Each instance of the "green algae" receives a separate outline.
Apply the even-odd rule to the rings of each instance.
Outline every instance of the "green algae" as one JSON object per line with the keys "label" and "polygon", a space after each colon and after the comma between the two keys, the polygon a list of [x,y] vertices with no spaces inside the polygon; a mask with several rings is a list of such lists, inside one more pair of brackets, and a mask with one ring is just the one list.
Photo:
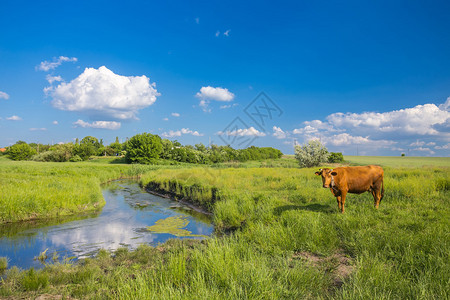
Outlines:
{"label": "green algae", "polygon": [[155,225],[149,226],[146,228],[150,231],[156,233],[166,233],[174,235],[178,237],[207,237],[204,235],[192,234],[192,232],[188,230],[184,229],[189,223],[189,222],[185,216],[176,216],[172,217],[169,217],[165,219],[161,219],[155,222]]}

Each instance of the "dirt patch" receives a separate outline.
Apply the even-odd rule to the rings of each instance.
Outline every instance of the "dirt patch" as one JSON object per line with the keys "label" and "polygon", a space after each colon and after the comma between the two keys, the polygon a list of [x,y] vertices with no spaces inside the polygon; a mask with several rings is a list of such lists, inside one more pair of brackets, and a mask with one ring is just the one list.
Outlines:
{"label": "dirt patch", "polygon": [[329,273],[332,280],[332,283],[335,288],[340,288],[343,284],[344,280],[350,276],[354,269],[354,267],[352,264],[352,259],[346,255],[341,251],[336,251],[333,255],[329,256],[322,256],[312,253],[303,251],[294,253],[292,259],[300,259],[306,262],[312,266],[320,269],[325,272]]}

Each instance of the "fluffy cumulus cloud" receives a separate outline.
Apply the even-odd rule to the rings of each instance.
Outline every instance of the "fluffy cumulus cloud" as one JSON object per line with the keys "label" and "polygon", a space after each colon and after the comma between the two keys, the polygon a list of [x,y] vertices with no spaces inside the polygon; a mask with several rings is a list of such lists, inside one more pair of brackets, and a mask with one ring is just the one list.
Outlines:
{"label": "fluffy cumulus cloud", "polygon": [[9,95],[7,93],[0,91],[0,99],[3,99],[8,100],[9,99]]}
{"label": "fluffy cumulus cloud", "polygon": [[353,148],[357,145],[366,146],[367,151],[375,155],[381,149],[396,151],[407,149],[432,155],[436,153],[432,148],[442,151],[441,147],[450,140],[450,97],[442,104],[438,105],[430,103],[403,109],[385,112],[341,113],[334,113],[326,117],[326,121],[316,120],[303,122],[302,127],[294,129],[292,133],[305,139],[319,138],[327,145],[337,147],[342,150]]}
{"label": "fluffy cumulus cloud", "polygon": [[435,127],[448,123],[450,116],[449,108],[450,96],[445,104],[438,106],[431,104],[418,105],[412,108],[401,109],[389,112],[380,113],[372,112],[367,112],[359,114],[355,113],[336,113],[327,117],[328,122],[335,127],[356,128],[371,130],[376,130],[380,132],[394,132],[406,135],[439,135],[439,130]]}
{"label": "fluffy cumulus cloud", "polygon": [[165,132],[161,134],[163,137],[170,138],[175,137],[179,137],[183,135],[204,136],[203,135],[205,134],[202,134],[197,131],[190,130],[189,128],[183,128],[180,130],[172,131],[171,129],[169,132]]}
{"label": "fluffy cumulus cloud", "polygon": [[86,68],[82,74],[70,82],[63,82],[57,86],[44,89],[53,99],[51,104],[56,108],[61,110],[70,111],[83,112],[95,116],[106,116],[112,118],[125,120],[128,119],[137,119],[137,115],[139,110],[151,105],[156,101],[156,97],[160,95],[157,91],[154,83],[150,83],[150,79],[144,75],[140,76],[122,76],[116,74],[104,66],[98,69],[92,68]]}
{"label": "fluffy cumulus cloud", "polygon": [[382,147],[395,144],[395,141],[383,140],[371,140],[368,136],[364,137],[360,136],[353,136],[347,133],[339,134],[328,136],[323,137],[323,141],[327,144],[336,146],[355,145],[366,145],[374,147]]}
{"label": "fluffy cumulus cloud", "polygon": [[231,130],[233,131],[225,131],[227,132],[220,131],[216,133],[219,135],[238,136],[248,136],[263,137],[267,135],[263,132],[259,131],[253,127],[248,127],[250,128]]}
{"label": "fluffy cumulus cloud", "polygon": [[56,69],[59,66],[64,62],[76,62],[79,60],[75,57],[71,57],[71,58],[63,56],[59,56],[57,59],[55,56],[51,62],[47,61],[44,61],[39,64],[36,68],[39,70],[44,71],[48,71]]}
{"label": "fluffy cumulus cloud", "polygon": [[284,139],[288,137],[288,133],[284,131],[279,127],[275,126],[273,126],[273,136],[277,138],[278,139]]}
{"label": "fluffy cumulus cloud", "polygon": [[110,121],[95,121],[91,123],[84,121],[80,119],[75,122],[72,124],[76,127],[88,128],[103,129],[115,130],[120,129],[121,125],[121,123],[120,122]]}
{"label": "fluffy cumulus cloud", "polygon": [[22,118],[16,115],[14,115],[10,117],[5,118],[7,119],[5,120],[16,121],[21,121],[22,119]]}
{"label": "fluffy cumulus cloud", "polygon": [[53,76],[49,74],[47,74],[46,79],[50,84],[53,84],[53,82],[59,82],[63,81],[63,78],[60,76]]}
{"label": "fluffy cumulus cloud", "polygon": [[235,95],[227,89],[226,88],[216,87],[206,86],[208,87],[202,87],[198,93],[197,92],[196,97],[200,99],[200,101],[199,106],[205,111],[211,111],[208,107],[210,102],[213,101],[225,102],[229,102],[234,100]]}

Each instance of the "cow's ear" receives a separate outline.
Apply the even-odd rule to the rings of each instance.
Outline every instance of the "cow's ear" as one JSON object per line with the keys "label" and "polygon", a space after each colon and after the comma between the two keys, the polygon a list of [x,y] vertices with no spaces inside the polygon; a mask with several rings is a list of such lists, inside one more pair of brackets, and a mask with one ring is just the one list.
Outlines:
{"label": "cow's ear", "polygon": [[318,171],[314,173],[316,174],[314,175],[321,175],[322,171]]}
{"label": "cow's ear", "polygon": [[332,172],[331,173],[332,176],[336,176],[337,174],[338,173],[334,171]]}

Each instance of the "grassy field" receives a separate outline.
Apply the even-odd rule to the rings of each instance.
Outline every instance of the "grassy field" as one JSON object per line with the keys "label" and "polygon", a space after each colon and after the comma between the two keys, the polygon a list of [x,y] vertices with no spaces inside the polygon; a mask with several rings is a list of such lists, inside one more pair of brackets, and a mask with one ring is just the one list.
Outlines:
{"label": "grassy field", "polygon": [[100,183],[121,177],[134,177],[154,167],[148,166],[140,166],[122,165],[96,162],[66,163],[17,162],[8,160],[2,157],[0,161],[0,224],[27,220],[51,218],[70,215],[86,211],[99,209],[105,204],[101,192]]}
{"label": "grassy field", "polygon": [[417,168],[437,166],[446,167],[450,167],[450,157],[400,157],[378,156],[345,156],[345,161],[357,165],[363,165],[374,164],[382,166],[397,167]]}
{"label": "grassy field", "polygon": [[[82,190],[86,193],[101,182],[120,175],[144,174],[140,179],[142,185],[181,198],[189,199],[214,213],[214,220],[217,230],[216,236],[203,241],[173,240],[154,248],[145,245],[130,253],[126,248],[120,249],[113,255],[102,250],[95,259],[87,259],[78,265],[62,264],[49,265],[40,271],[8,269],[6,279],[0,283],[0,296],[31,297],[41,294],[51,294],[81,298],[141,299],[308,299],[448,299],[450,287],[450,235],[450,170],[440,159],[435,165],[398,167],[399,162],[389,160],[383,164],[385,171],[385,196],[378,211],[373,208],[373,200],[369,194],[348,195],[346,214],[338,214],[336,201],[329,190],[321,188],[321,181],[314,173],[315,169],[297,169],[290,158],[274,161],[220,164],[208,167],[132,167],[96,162],[76,164],[44,164],[0,162],[1,178],[12,177],[16,181],[0,191],[11,195],[10,200],[21,193],[15,187],[26,173],[27,181],[38,182],[39,177],[51,175],[54,182],[72,172],[70,176],[80,177],[80,187],[84,184],[91,188]],[[365,162],[347,159],[355,164],[378,163],[370,158]],[[39,188],[52,188],[50,180]]]}

